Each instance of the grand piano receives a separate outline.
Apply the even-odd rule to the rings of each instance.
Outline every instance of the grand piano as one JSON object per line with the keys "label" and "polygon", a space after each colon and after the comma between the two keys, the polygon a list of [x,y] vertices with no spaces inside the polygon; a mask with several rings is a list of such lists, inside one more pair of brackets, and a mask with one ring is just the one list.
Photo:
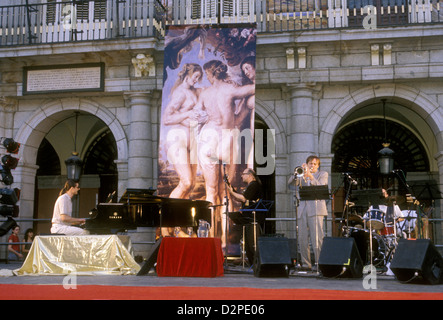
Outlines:
{"label": "grand piano", "polygon": [[140,227],[194,227],[198,226],[198,220],[203,219],[210,223],[212,222],[211,215],[210,202],[202,200],[195,200],[167,198],[154,195],[156,189],[127,189],[118,203],[100,203],[95,209],[91,211],[90,216],[86,221],[85,229],[92,234],[113,234]]}

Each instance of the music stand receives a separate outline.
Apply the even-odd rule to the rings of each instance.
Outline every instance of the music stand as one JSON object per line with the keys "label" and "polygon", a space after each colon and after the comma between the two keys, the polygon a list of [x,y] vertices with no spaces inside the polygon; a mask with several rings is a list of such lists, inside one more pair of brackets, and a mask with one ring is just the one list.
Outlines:
{"label": "music stand", "polygon": [[266,200],[260,199],[257,203],[248,207],[238,210],[242,213],[246,213],[251,212],[253,216],[253,220],[252,225],[253,223],[254,237],[254,250],[256,253],[257,247],[257,218],[256,216],[257,212],[267,214],[275,202],[271,200]]}
{"label": "music stand", "polygon": [[320,200],[326,200],[330,199],[330,195],[328,187],[328,185],[322,185],[318,186],[301,186],[299,189],[299,193],[300,199],[301,201]]}
{"label": "music stand", "polygon": [[[442,199],[442,194],[439,190],[437,182],[434,180],[419,180],[415,181],[409,181],[410,190],[412,191],[412,195],[419,201],[430,200],[432,201],[436,199]],[[419,207],[417,211],[417,222],[416,220],[418,231],[418,236],[423,239],[423,225],[421,208]]]}
{"label": "music stand", "polygon": [[418,180],[416,181],[411,181],[410,180],[409,185],[412,190],[413,195],[415,196],[417,200],[427,200],[442,199],[442,195],[440,191],[439,190],[437,182],[434,180]]}
{"label": "music stand", "polygon": [[[328,185],[321,185],[319,186],[300,186],[299,191],[299,196],[301,201],[323,200],[327,200],[330,199],[330,195],[328,187]],[[316,231],[315,229],[316,237],[316,247],[318,243],[318,237],[317,222],[316,225]],[[321,248],[317,248],[318,252],[320,252]],[[318,265],[317,267],[317,274],[318,272]],[[311,239],[311,242],[313,242],[313,239]],[[299,244],[297,242],[297,248]],[[297,235],[297,240],[298,238],[298,233]]]}
{"label": "music stand", "polygon": [[356,206],[370,207],[372,205],[377,205],[384,204],[385,200],[384,196],[383,195],[382,189],[368,189],[366,190],[353,190],[352,197],[351,197]]}

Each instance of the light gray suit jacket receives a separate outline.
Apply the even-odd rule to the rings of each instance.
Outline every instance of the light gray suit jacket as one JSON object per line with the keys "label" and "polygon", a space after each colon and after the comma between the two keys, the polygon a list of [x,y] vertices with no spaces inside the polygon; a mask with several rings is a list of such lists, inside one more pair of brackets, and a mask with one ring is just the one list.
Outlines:
{"label": "light gray suit jacket", "polygon": [[[307,214],[308,217],[319,216],[327,216],[328,213],[326,204],[326,200],[310,200],[308,201],[300,201],[299,207],[297,211],[299,217],[303,214]],[[328,172],[320,170],[313,174],[314,179],[305,182],[303,178],[299,178],[290,180],[288,185],[291,190],[296,190],[298,199],[299,198],[297,182],[301,182],[301,187],[306,186],[313,186],[328,185]]]}

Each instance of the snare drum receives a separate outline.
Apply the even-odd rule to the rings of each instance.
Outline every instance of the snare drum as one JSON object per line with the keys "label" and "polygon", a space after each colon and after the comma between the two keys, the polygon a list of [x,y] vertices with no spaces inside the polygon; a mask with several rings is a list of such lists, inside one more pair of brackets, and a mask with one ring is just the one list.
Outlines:
{"label": "snare drum", "polygon": [[384,224],[385,218],[385,214],[383,211],[374,209],[369,211],[365,214],[365,220],[367,220],[367,225],[374,230],[380,230],[384,228],[385,226],[385,222]]}

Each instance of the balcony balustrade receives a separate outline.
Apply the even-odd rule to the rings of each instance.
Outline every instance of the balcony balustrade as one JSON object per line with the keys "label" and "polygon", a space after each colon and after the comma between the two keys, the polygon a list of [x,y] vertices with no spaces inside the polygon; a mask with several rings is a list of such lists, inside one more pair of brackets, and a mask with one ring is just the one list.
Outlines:
{"label": "balcony balustrade", "polygon": [[166,25],[233,23],[257,23],[257,32],[275,33],[305,30],[319,30],[339,28],[362,28],[371,29],[395,26],[405,26],[415,24],[434,24],[443,22],[443,11],[439,0],[221,0],[220,2],[212,0],[151,0],[86,0],[64,1],[47,0],[43,3],[30,4],[31,0],[26,0],[28,4],[20,5],[0,6],[0,46],[9,46],[52,43],[150,37],[162,39]]}

